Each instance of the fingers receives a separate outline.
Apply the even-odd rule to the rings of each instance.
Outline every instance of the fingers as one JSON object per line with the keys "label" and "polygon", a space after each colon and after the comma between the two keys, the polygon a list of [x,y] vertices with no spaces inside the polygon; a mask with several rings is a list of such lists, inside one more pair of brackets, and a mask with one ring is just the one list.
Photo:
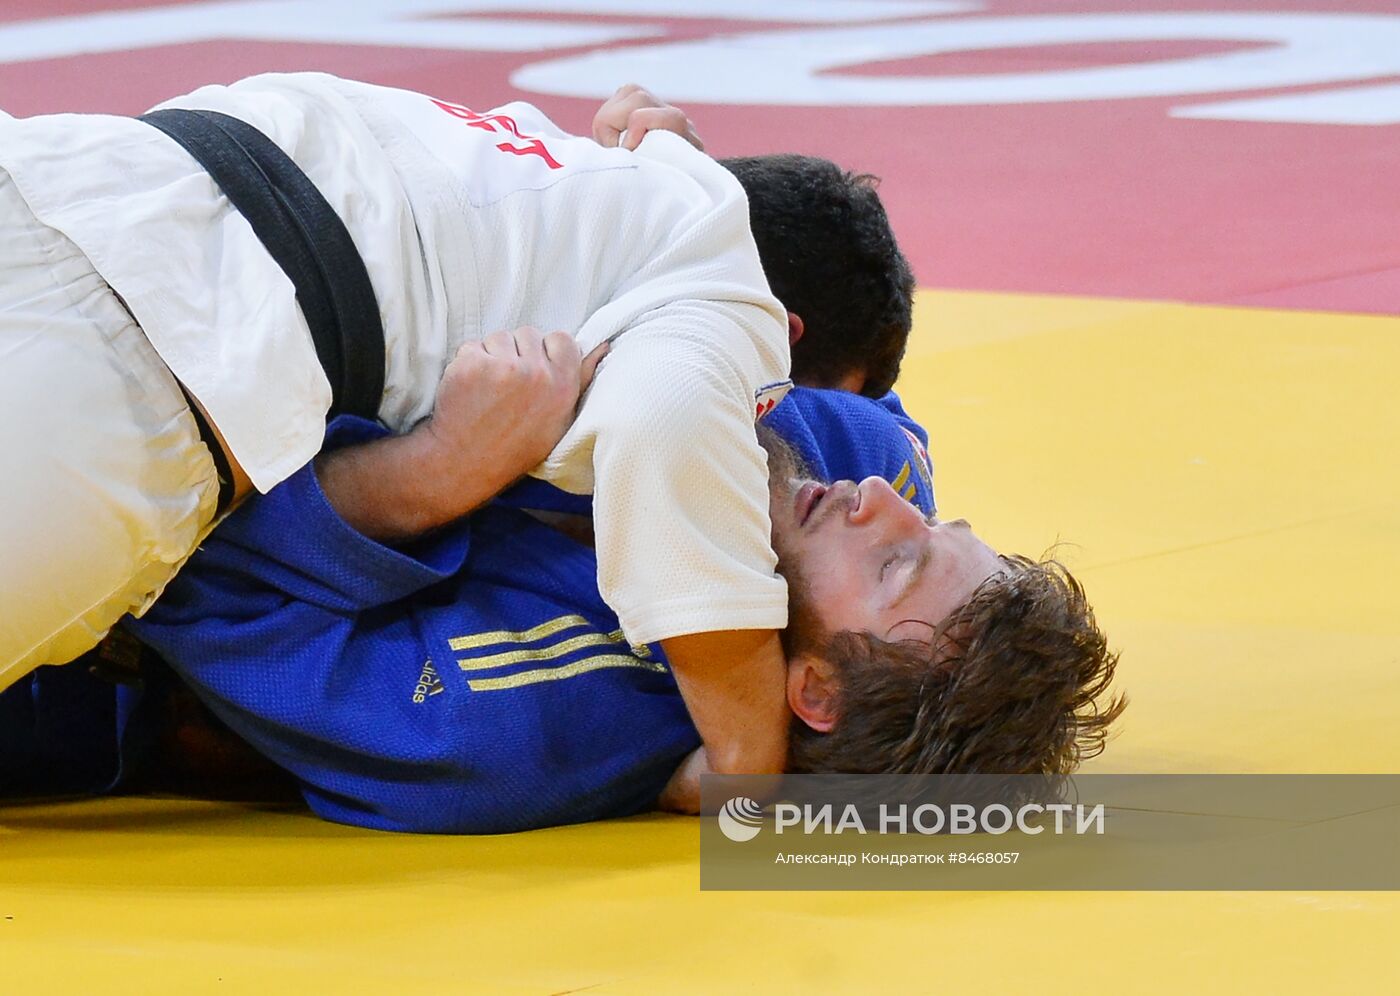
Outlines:
{"label": "fingers", "polygon": [[631,112],[627,120],[626,131],[621,140],[621,147],[631,150],[636,148],[648,132],[660,130],[670,131],[680,135],[702,152],[704,146],[688,117],[680,108],[668,105],[641,107]]}
{"label": "fingers", "polygon": [[630,150],[635,149],[641,138],[645,134],[644,130],[634,138],[631,144],[627,144],[633,117],[640,111],[665,107],[666,105],[646,90],[634,84],[629,84],[630,90],[625,87],[618,92],[611,102],[613,106],[609,118],[609,126],[620,133],[620,138],[616,142],[622,147]]}
{"label": "fingers", "polygon": [[520,353],[515,334],[520,330],[501,330],[488,335],[481,341],[481,349],[486,355],[501,358],[518,357]]}
{"label": "fingers", "polygon": [[666,103],[636,84],[625,84],[600,109],[594,118],[593,131],[595,141],[606,147],[618,147],[634,150],[649,131],[662,130],[676,132],[701,151],[705,148],[692,123],[682,110]]}
{"label": "fingers", "polygon": [[592,382],[598,367],[602,360],[608,353],[611,345],[611,341],[604,341],[583,358],[580,367],[579,390],[581,394],[586,391]]}
{"label": "fingers", "polygon": [[603,118],[601,110],[593,121],[592,135],[596,143],[605,148],[613,148],[617,147],[622,133],[619,129]]}
{"label": "fingers", "polygon": [[[628,83],[619,88],[611,98],[603,104],[595,116],[593,123],[593,136],[596,142],[606,148],[617,147],[622,134],[626,128],[628,116],[636,107],[659,103],[636,84]],[[645,98],[638,102],[637,93],[643,94]]]}
{"label": "fingers", "polygon": [[545,334],[532,326],[495,332],[478,341],[463,344],[442,375],[430,424],[434,438],[450,451],[470,451],[502,477],[501,484],[543,461],[573,423],[579,399],[607,348],[594,349],[585,360],[573,335],[559,330]]}
{"label": "fingers", "polygon": [[543,346],[544,335],[536,328],[529,326],[522,326],[512,331],[511,335],[514,340],[517,353],[522,361],[521,366],[527,369],[533,366],[547,364],[547,357]]}
{"label": "fingers", "polygon": [[593,120],[593,137],[598,144],[606,148],[616,147],[626,124],[626,113],[620,110],[620,102],[625,101],[631,94],[640,89],[637,85],[628,83],[619,88],[613,96],[600,107]]}
{"label": "fingers", "polygon": [[[547,337],[537,329],[531,326],[522,326],[515,329],[497,331],[486,336],[480,343],[480,350],[491,357],[510,359],[517,357],[525,361],[527,366],[534,362],[544,362],[550,358],[545,343]],[[468,343],[459,348],[459,353],[473,345]],[[564,336],[571,339],[564,333],[551,333],[551,337]]]}
{"label": "fingers", "polygon": [[579,385],[580,367],[582,361],[578,343],[571,334],[561,331],[555,331],[542,338],[543,369],[553,388],[567,396],[570,407],[575,404],[582,389]]}
{"label": "fingers", "polygon": [[[529,325],[520,328],[492,333],[479,342],[463,344],[457,352],[459,376],[487,376],[495,378],[494,383],[511,383],[522,389],[540,390],[567,395],[570,408],[591,383],[599,364],[609,350],[610,343],[602,343],[583,358],[574,335],[563,331],[555,331],[545,334]],[[475,363],[474,357],[490,358]],[[477,374],[465,374],[466,370],[476,370]]]}
{"label": "fingers", "polygon": [[579,346],[573,336],[565,332],[556,330],[543,337],[542,346],[544,354],[551,365],[573,369],[577,369],[580,362]]}
{"label": "fingers", "polygon": [[[537,388],[549,384],[563,389],[579,391],[581,365],[583,361],[578,344],[572,334],[558,330],[545,334],[530,326],[523,326],[515,329],[499,331],[488,335],[479,345],[479,351],[497,361],[502,361],[501,375],[535,383]],[[465,351],[470,344],[461,347]]]}

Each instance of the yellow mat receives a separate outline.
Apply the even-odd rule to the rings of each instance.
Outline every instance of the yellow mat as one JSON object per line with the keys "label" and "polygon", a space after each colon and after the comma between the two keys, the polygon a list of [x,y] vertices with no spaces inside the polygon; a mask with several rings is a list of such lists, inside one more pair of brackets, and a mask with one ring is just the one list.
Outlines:
{"label": "yellow mat", "polygon": [[[1041,992],[1400,992],[1400,896],[1382,893],[699,893],[695,822],[660,816],[497,838],[409,838],[332,827],[300,813],[159,800],[109,800],[0,810],[0,992],[555,992],[624,993],[748,991],[990,992],[1013,987]],[[1400,319],[1027,296],[924,291],[902,389],[911,410],[931,428],[941,503],[1002,547],[1036,553],[1054,543],[1085,579],[1123,659],[1119,676],[1133,703],[1096,771],[1383,772],[1400,770],[1400,472],[1397,468]]]}

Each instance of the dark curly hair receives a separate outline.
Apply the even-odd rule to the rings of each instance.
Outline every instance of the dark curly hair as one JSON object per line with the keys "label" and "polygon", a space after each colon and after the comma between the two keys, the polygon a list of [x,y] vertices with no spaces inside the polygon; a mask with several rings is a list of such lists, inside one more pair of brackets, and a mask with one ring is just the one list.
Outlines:
{"label": "dark curly hair", "polygon": [[967,603],[937,627],[932,641],[885,642],[868,633],[847,631],[826,636],[823,656],[837,666],[837,724],[822,734],[794,719],[788,769],[796,773],[1065,775],[1104,748],[1107,730],[1127,705],[1121,694],[1099,707],[1113,677],[1119,655],[1110,651],[1079,582],[1057,561],[1003,556],[1007,570],[984,583]]}
{"label": "dark curly hair", "polygon": [[796,382],[817,387],[833,387],[853,370],[866,372],[863,395],[882,397],[895,383],[912,323],[913,274],[893,234],[873,176],[847,172],[829,160],[792,154],[719,159],[739,180],[748,197],[752,232],[773,294],[804,322],[804,334],[792,349],[792,372]]}

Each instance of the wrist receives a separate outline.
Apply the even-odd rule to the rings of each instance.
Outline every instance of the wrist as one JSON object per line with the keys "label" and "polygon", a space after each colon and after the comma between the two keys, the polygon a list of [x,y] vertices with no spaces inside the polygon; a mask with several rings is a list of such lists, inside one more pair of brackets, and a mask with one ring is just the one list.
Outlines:
{"label": "wrist", "polygon": [[316,475],[327,500],[346,523],[370,539],[391,543],[411,540],[457,519],[489,500],[500,487],[489,473],[477,473],[461,455],[448,452],[425,424],[405,435],[390,437],[325,453],[316,459]]}
{"label": "wrist", "polygon": [[782,773],[786,765],[787,744],[785,737],[762,743],[729,743],[714,745],[706,742],[706,749],[710,755],[709,770],[717,774],[738,775],[770,775]]}
{"label": "wrist", "polygon": [[509,484],[511,479],[503,478],[498,468],[473,458],[469,449],[461,442],[439,431],[431,418],[403,436],[406,462],[417,482],[419,514],[428,529],[443,525],[467,514],[487,502]]}

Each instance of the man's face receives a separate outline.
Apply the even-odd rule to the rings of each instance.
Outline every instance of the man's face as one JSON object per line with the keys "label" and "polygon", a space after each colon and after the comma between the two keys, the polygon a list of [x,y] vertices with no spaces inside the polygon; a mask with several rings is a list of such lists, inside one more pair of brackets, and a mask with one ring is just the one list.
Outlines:
{"label": "man's face", "polygon": [[1006,568],[996,552],[976,537],[965,520],[927,519],[881,478],[870,477],[857,484],[846,480],[828,486],[809,481],[775,481],[771,509],[779,568],[790,583],[794,630],[801,632],[865,631],[887,641],[930,638],[934,627],[970,599],[980,584]]}

